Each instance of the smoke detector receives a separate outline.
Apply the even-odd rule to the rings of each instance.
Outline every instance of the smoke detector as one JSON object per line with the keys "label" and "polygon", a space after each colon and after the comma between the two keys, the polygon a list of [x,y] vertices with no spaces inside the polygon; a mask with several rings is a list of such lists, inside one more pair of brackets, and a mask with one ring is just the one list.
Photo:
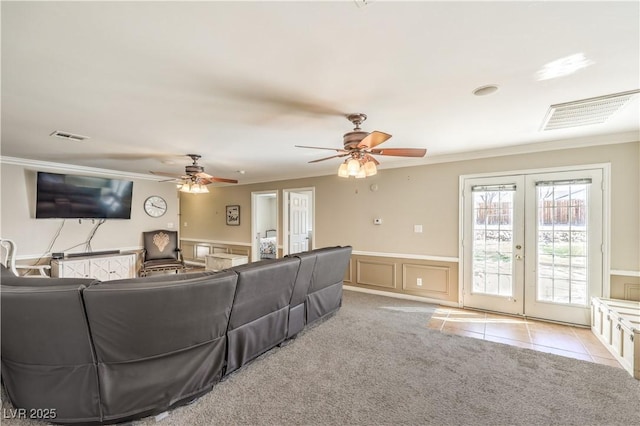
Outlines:
{"label": "smoke detector", "polygon": [[566,103],[551,105],[546,115],[542,125],[542,130],[553,130],[604,123],[617,112],[629,103],[640,91],[640,90],[629,91],[580,100]]}

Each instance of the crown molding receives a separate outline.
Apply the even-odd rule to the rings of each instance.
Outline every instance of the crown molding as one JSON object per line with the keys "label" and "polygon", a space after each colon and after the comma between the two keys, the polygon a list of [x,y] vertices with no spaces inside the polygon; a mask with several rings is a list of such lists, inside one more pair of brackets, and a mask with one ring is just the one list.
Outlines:
{"label": "crown molding", "polygon": [[640,133],[636,131],[629,131],[631,132],[565,139],[546,141],[495,148],[438,155],[426,158],[418,165],[464,161],[495,157],[553,151],[568,149],[586,148],[596,146],[620,144],[636,142],[640,142]]}
{"label": "crown molding", "polygon": [[0,164],[5,164],[16,165],[41,170],[84,173],[94,175],[123,178],[156,181],[166,180],[166,177],[153,175],[98,168],[51,162],[19,158],[14,157],[0,156]]}
{"label": "crown molding", "polygon": [[[433,164],[475,160],[487,158],[571,149],[585,148],[596,146],[622,144],[640,141],[640,133],[636,131],[629,132],[556,140],[515,145],[511,146],[428,156],[421,160],[409,165],[379,165],[379,170],[414,167]],[[96,168],[12,157],[0,156],[0,163],[18,165],[26,167],[75,172],[118,177],[156,181],[161,181],[167,179],[164,177],[146,174]],[[277,176],[267,180],[246,179],[237,186],[288,180],[293,180],[335,175],[335,172],[325,173],[316,173],[310,172],[294,176],[288,175]]]}

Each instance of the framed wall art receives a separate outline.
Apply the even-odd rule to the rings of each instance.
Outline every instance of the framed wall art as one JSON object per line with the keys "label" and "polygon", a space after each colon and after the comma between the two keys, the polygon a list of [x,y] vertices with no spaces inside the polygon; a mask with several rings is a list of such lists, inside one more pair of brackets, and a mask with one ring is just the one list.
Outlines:
{"label": "framed wall art", "polygon": [[235,226],[240,225],[240,206],[238,205],[227,205],[226,208],[226,224],[228,225]]}

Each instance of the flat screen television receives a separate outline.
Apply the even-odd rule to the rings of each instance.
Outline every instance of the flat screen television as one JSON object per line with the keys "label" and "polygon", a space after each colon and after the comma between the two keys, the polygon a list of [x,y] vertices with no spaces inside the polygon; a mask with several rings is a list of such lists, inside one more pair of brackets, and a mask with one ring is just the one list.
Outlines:
{"label": "flat screen television", "polygon": [[36,206],[36,219],[52,218],[107,219],[130,219],[133,182],[129,181],[114,179],[42,172],[37,172]]}

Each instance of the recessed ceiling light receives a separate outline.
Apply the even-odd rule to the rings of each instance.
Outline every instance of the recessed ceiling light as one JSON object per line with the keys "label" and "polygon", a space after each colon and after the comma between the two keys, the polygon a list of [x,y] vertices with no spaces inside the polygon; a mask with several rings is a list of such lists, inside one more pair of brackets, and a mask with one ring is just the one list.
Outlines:
{"label": "recessed ceiling light", "polygon": [[473,92],[473,94],[477,96],[486,96],[494,93],[498,90],[498,86],[496,85],[486,85],[476,88]]}
{"label": "recessed ceiling light", "polygon": [[544,65],[537,73],[537,80],[539,81],[551,79],[569,75],[581,69],[593,64],[594,62],[586,58],[583,53],[578,53],[555,60]]}

